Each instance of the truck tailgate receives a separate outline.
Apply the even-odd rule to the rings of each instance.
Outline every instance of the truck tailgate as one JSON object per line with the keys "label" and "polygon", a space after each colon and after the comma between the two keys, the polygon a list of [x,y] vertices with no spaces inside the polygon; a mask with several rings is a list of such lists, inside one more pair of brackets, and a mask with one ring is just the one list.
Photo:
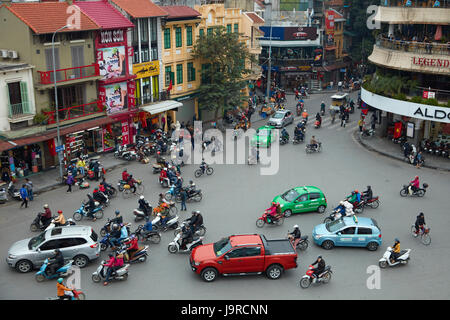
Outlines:
{"label": "truck tailgate", "polygon": [[261,235],[261,238],[265,247],[266,255],[279,255],[292,254],[296,254],[296,252],[288,239],[271,240],[267,240],[264,236]]}

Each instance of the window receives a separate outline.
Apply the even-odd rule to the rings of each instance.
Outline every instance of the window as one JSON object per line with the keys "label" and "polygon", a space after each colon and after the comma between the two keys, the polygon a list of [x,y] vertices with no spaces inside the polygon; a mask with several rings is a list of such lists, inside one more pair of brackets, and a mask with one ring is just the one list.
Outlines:
{"label": "window", "polygon": [[204,36],[204,29],[203,28],[199,30],[199,36],[202,37]]}
{"label": "window", "polygon": [[354,235],[355,233],[356,227],[349,227],[341,231],[342,234],[349,235]]}
{"label": "window", "polygon": [[173,78],[174,76],[171,70],[171,66],[166,66],[168,67],[165,67],[166,86],[169,86],[170,85],[170,81],[172,81],[172,85],[174,83],[173,80],[174,80]]}
{"label": "window", "polygon": [[192,26],[187,26],[186,29],[186,45],[188,46],[192,46],[193,42],[192,39]]}
{"label": "window", "polygon": [[237,33],[239,32],[239,24],[237,23],[235,24],[234,25],[234,32]]}
{"label": "window", "polygon": [[43,244],[40,248],[41,251],[52,250],[58,249],[60,247],[59,244],[59,240],[51,240]]}
{"label": "window", "polygon": [[177,48],[182,47],[182,32],[181,27],[177,27],[176,29],[175,27],[176,45]]}
{"label": "window", "polygon": [[211,35],[213,32],[213,28],[211,27],[209,28],[207,28],[207,35]]}
{"label": "window", "polygon": [[170,40],[171,35],[170,28],[166,28],[165,30],[164,28],[164,49],[170,49],[171,45],[171,38]]}
{"label": "window", "polygon": [[235,249],[228,253],[227,255],[229,258],[233,258],[244,257],[247,248],[237,248],[239,249]]}
{"label": "window", "polygon": [[202,64],[201,81],[203,83],[208,83],[210,82],[210,78],[209,74],[210,66],[212,65],[208,64]]}
{"label": "window", "polygon": [[[53,71],[53,57],[52,50],[53,49],[49,48],[45,50],[45,54],[47,71]],[[60,67],[59,52],[59,48],[54,47],[55,53],[55,70],[58,70]],[[61,72],[56,72],[56,80],[58,81],[62,79],[62,75]],[[52,73],[51,79],[53,82],[53,75]]]}
{"label": "window", "polygon": [[71,238],[70,238],[67,238],[63,239],[59,239],[59,246],[60,250],[62,248],[66,248],[71,247],[75,245],[73,240],[76,240]]}
{"label": "window", "polygon": [[231,24],[227,24],[226,29],[227,27],[227,33],[231,33],[232,31],[232,25]]}
{"label": "window", "polygon": [[176,67],[177,80],[177,84],[179,84],[183,83],[183,66],[182,64],[178,64]]}
{"label": "window", "polygon": [[369,228],[358,227],[358,231],[357,234],[367,235],[371,235],[372,234],[372,230],[373,229]]}
{"label": "window", "polygon": [[308,200],[306,199],[308,199],[306,194],[301,196],[295,201],[298,202],[303,202]]}
{"label": "window", "polygon": [[261,248],[259,247],[250,247],[246,248],[245,252],[245,256],[259,256],[261,253]]}
{"label": "window", "polygon": [[320,193],[311,193],[309,194],[310,200],[318,199],[322,197],[321,196]]}
{"label": "window", "polygon": [[148,43],[149,39],[148,34],[148,19],[146,18],[142,19],[139,19],[140,25],[141,42],[141,46],[144,43]]}
{"label": "window", "polygon": [[87,240],[83,238],[73,238],[72,241],[72,245],[75,246],[81,245],[87,243]]}
{"label": "window", "polygon": [[195,81],[195,68],[193,66],[193,62],[189,62],[188,64],[187,62],[187,72],[188,82]]}

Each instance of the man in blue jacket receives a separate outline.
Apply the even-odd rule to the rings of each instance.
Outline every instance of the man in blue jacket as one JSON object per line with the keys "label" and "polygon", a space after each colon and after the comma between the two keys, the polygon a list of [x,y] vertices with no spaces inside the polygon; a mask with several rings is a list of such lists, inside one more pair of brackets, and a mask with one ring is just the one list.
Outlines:
{"label": "man in blue jacket", "polygon": [[24,204],[26,209],[28,205],[28,192],[25,184],[23,184],[21,190],[20,188],[20,192],[19,190],[22,199],[21,208],[22,208]]}

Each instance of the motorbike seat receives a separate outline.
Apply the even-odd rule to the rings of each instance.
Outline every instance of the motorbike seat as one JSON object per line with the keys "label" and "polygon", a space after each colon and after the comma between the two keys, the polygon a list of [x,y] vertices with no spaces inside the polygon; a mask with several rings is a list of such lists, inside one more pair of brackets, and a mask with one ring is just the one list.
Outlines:
{"label": "motorbike seat", "polygon": [[308,238],[308,236],[306,235],[304,236],[303,237],[302,235],[301,240],[307,240]]}
{"label": "motorbike seat", "polygon": [[400,257],[406,253],[407,253],[407,250],[401,250],[399,254],[398,253],[398,257]]}

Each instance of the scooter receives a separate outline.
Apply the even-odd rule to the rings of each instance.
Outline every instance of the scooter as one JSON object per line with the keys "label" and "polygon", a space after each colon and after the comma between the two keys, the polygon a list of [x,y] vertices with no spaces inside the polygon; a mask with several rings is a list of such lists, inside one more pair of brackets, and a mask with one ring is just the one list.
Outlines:
{"label": "scooter", "polygon": [[174,254],[178,252],[189,252],[196,247],[203,244],[202,242],[204,238],[200,237],[194,236],[192,241],[190,243],[186,244],[185,249],[181,249],[181,245],[182,239],[181,240],[182,234],[183,233],[178,233],[175,238],[168,246],[168,250],[169,252]]}
{"label": "scooter", "polygon": [[135,232],[134,233],[138,238],[139,240],[144,241],[148,240],[152,242],[153,243],[158,244],[161,240],[161,234],[158,232],[153,230],[149,231],[145,231],[144,229],[144,225],[139,225]]}
{"label": "scooter", "polygon": [[429,185],[427,183],[423,183],[423,188],[418,188],[417,191],[412,191],[411,185],[403,185],[403,187],[400,191],[400,194],[402,197],[413,196],[423,197],[424,196]]}
{"label": "scooter", "polygon": [[133,150],[129,150],[128,151],[127,146],[119,146],[117,151],[115,151],[114,156],[115,157],[124,159],[128,161],[135,160],[137,159],[137,155],[135,151]]}
{"label": "scooter", "polygon": [[[108,268],[104,265],[107,261],[103,260],[97,269],[92,275],[92,280],[97,283],[101,281],[102,280],[106,279],[107,270]],[[124,264],[124,266],[118,270],[112,273],[110,279],[113,280],[126,280],[128,277],[128,269],[130,265],[128,264]]]}
{"label": "scooter", "polygon": [[293,141],[292,140],[293,144],[298,144],[302,142],[304,142],[304,134],[300,134],[302,135],[295,135]]}
{"label": "scooter", "polygon": [[66,277],[68,274],[68,272],[72,265],[73,261],[74,260],[71,260],[66,264],[57,270],[55,274],[47,274],[47,268],[49,264],[49,260],[47,257],[44,262],[40,268],[40,270],[36,273],[35,278],[37,282],[41,282],[47,279],[49,280],[62,277]]}
{"label": "scooter", "polygon": [[288,238],[291,242],[291,243],[295,249],[299,249],[303,251],[307,249],[309,245],[308,236],[303,236],[297,241],[290,238],[289,237],[289,230],[288,233]]}
{"label": "scooter", "polygon": [[117,252],[117,254],[122,254],[124,257],[124,263],[131,263],[129,264],[136,262],[145,262],[147,259],[149,246],[140,246],[138,250],[131,256],[129,256],[128,252],[128,248],[126,245],[122,245]]}
{"label": "scooter", "polygon": [[[66,295],[70,295],[72,297],[68,298],[64,298],[63,300],[85,300],[86,298],[86,294],[81,291],[73,289],[69,292],[66,291]],[[49,300],[60,300],[60,298],[58,297],[50,297],[46,299]]]}
{"label": "scooter", "polygon": [[8,186],[8,189],[7,189],[9,197],[18,201],[22,201],[19,190],[15,187],[12,181],[11,180]]}
{"label": "scooter", "polygon": [[285,137],[283,136],[279,138],[280,145],[284,145],[288,143],[289,141],[289,137]]}
{"label": "scooter", "polygon": [[[182,231],[183,227],[188,228],[189,228],[189,222],[187,221],[183,221],[181,225],[174,230],[174,234],[175,236],[180,233],[182,233]],[[198,236],[204,236],[206,233],[206,227],[203,225],[202,225],[198,227],[194,234]]]}
{"label": "scooter", "polygon": [[169,229],[175,229],[177,228],[179,224],[178,223],[179,218],[177,215],[174,217],[170,217],[170,219],[166,222],[165,226],[162,226],[161,221],[161,215],[159,212],[156,217],[152,222],[153,229],[156,231],[161,230],[161,231],[165,231]]}
{"label": "scooter", "polygon": [[[73,219],[76,221],[80,221],[84,218],[82,217],[89,218],[88,213],[85,208],[86,207],[86,203],[82,202],[82,204],[80,208],[76,211],[75,211],[73,215]],[[103,210],[103,206],[101,206],[99,202],[95,201],[95,207],[93,211],[93,215],[96,219],[100,219],[102,218],[104,213]]]}
{"label": "scooter", "polygon": [[48,220],[44,225],[42,222],[42,217],[44,213],[40,213],[42,212],[38,213],[36,217],[33,221],[30,226],[30,231],[34,232],[38,231],[42,231],[46,229],[51,223],[52,221],[55,217],[52,217],[52,219],[48,219]]}
{"label": "scooter", "polygon": [[372,137],[375,135],[375,130],[371,129],[364,129],[360,134],[361,138]]}
{"label": "scooter", "polygon": [[160,176],[159,179],[159,184],[164,188],[168,188],[170,185],[170,179],[168,177],[164,177]]}
{"label": "scooter", "polygon": [[305,148],[306,152],[306,153],[321,152],[322,148],[322,143],[320,142],[318,142],[318,146],[317,147],[313,147],[311,146],[313,145],[307,144]]}
{"label": "scooter", "polygon": [[[107,233],[109,233],[111,230],[111,226],[113,222],[113,219],[107,218],[107,221],[105,225],[101,228],[100,232],[100,236],[105,237]],[[124,224],[124,225],[127,229],[128,234],[131,234],[131,232],[130,228],[131,224],[129,223]]]}
{"label": "scooter", "polygon": [[380,268],[385,268],[388,266],[392,267],[396,265],[403,264],[407,264],[410,258],[409,256],[410,256],[411,249],[402,250],[396,260],[392,262],[390,258],[391,257],[392,249],[391,247],[388,247],[382,258],[379,260],[379,264]]}
{"label": "scooter", "polygon": [[269,216],[267,212],[264,212],[262,216],[263,217],[258,218],[256,222],[256,226],[260,228],[262,228],[266,223],[269,224],[274,224],[279,226],[283,224],[284,222],[284,216],[282,215],[278,215],[275,217],[270,217],[269,219]]}
{"label": "scooter", "polygon": [[[135,209],[134,209],[133,213],[135,217],[134,221],[137,222],[138,222],[147,218],[148,216],[149,218],[149,214],[144,214],[146,213],[142,210],[138,208],[137,208]],[[153,210],[151,206],[150,207],[149,205],[148,211],[150,214]]]}
{"label": "scooter", "polygon": [[322,121],[316,120],[314,125],[315,129],[317,129],[321,127],[321,122]]}
{"label": "scooter", "polygon": [[[200,202],[202,199],[202,193],[201,189],[197,189],[192,191],[187,190],[187,187],[186,189],[187,197],[186,202],[193,202],[191,201]],[[175,198],[175,200],[177,203],[181,203],[181,194],[177,194]]]}
{"label": "scooter", "polygon": [[175,185],[171,185],[168,191],[166,191],[165,196],[164,194],[165,199],[169,201],[172,200],[173,197],[175,197],[179,196],[179,192],[176,192],[176,187]]}
{"label": "scooter", "polygon": [[313,276],[314,271],[312,270],[314,269],[312,265],[310,265],[305,275],[301,278],[300,283],[301,288],[305,289],[309,287],[312,283],[328,283],[331,279],[332,269],[331,271],[331,266],[326,266],[323,272],[321,273],[316,277]]}

